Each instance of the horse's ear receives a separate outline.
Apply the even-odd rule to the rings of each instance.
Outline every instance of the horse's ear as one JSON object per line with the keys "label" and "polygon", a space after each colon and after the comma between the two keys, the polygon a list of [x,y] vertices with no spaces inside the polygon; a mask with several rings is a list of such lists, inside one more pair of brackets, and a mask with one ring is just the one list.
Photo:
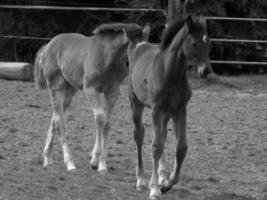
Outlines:
{"label": "horse's ear", "polygon": [[128,38],[132,41],[136,40],[137,38],[141,38],[142,40],[143,34],[142,30],[143,31],[142,27],[134,23],[130,23],[125,25],[127,26],[125,27]]}
{"label": "horse's ear", "polygon": [[123,27],[122,29],[124,34],[123,35],[123,43],[127,43],[128,41],[128,36],[127,32],[126,27]]}
{"label": "horse's ear", "polygon": [[194,24],[193,18],[190,14],[186,19],[185,23],[190,33],[191,31],[192,33]]}
{"label": "horse's ear", "polygon": [[151,28],[148,22],[143,29],[142,33],[143,31],[143,41],[144,41],[148,42],[151,30]]}

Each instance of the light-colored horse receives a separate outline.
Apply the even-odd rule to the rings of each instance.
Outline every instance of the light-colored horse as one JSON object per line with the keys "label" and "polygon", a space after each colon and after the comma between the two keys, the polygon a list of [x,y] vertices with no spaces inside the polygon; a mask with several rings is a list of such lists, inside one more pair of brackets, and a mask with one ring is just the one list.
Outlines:
{"label": "light-colored horse", "polygon": [[35,62],[35,78],[38,89],[48,88],[53,108],[53,113],[43,154],[44,158],[44,167],[52,163],[52,152],[53,140],[56,135],[58,136],[63,149],[64,161],[68,170],[76,169],[71,153],[68,146],[63,119],[63,114],[70,104],[73,96],[77,90],[83,90],[87,98],[94,113],[94,117],[96,126],[96,139],[94,147],[91,154],[92,158],[90,163],[92,169],[97,169],[101,172],[107,172],[106,159],[106,154],[107,138],[110,127],[110,119],[112,111],[119,94],[119,86],[128,73],[128,69],[126,65],[127,57],[127,48],[133,48],[137,42],[142,40],[142,28],[136,24],[128,24],[117,23],[113,24],[103,24],[94,30],[94,35],[90,37],[86,37],[80,34],[61,34],[55,37],[47,44],[41,48],[37,54]]}
{"label": "light-colored horse", "polygon": [[[155,132],[152,143],[152,175],[149,184],[151,199],[158,199],[161,193],[169,190],[178,182],[180,170],[187,151],[186,134],[186,110],[187,104],[191,97],[191,90],[187,78],[187,64],[189,63],[197,66],[200,76],[204,78],[211,72],[211,68],[209,58],[209,39],[207,35],[206,24],[204,18],[194,18],[190,16],[186,19],[179,20],[169,25],[164,34],[161,44],[157,45],[144,42],[137,45],[130,54],[129,59],[129,66],[130,70],[129,79],[129,96],[132,110],[132,114],[134,125],[134,137],[137,147],[137,168],[136,172],[137,178],[137,190],[145,186],[144,172],[142,158],[142,147],[144,136],[144,127],[142,123],[142,114],[145,106],[152,108],[152,117],[154,130]],[[175,135],[177,141],[175,162],[173,170],[169,177],[165,163],[164,154],[164,147],[167,135],[167,125],[171,117],[173,122]]]}

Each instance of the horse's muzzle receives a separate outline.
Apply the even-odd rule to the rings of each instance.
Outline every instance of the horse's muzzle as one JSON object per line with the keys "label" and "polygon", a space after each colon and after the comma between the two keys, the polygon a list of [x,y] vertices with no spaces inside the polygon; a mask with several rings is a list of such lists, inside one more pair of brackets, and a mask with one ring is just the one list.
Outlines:
{"label": "horse's muzzle", "polygon": [[208,78],[207,77],[212,71],[210,67],[204,66],[198,66],[198,73],[200,76],[200,77],[204,79],[204,78]]}

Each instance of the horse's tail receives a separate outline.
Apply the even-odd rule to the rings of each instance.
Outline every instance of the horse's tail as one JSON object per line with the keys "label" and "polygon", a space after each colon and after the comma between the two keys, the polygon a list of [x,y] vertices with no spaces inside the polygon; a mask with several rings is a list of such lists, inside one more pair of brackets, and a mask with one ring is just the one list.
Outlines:
{"label": "horse's tail", "polygon": [[46,80],[44,76],[42,67],[43,65],[43,58],[44,50],[46,45],[45,45],[41,47],[38,51],[35,58],[34,67],[34,74],[36,87],[39,89],[43,89],[47,88],[47,85]]}

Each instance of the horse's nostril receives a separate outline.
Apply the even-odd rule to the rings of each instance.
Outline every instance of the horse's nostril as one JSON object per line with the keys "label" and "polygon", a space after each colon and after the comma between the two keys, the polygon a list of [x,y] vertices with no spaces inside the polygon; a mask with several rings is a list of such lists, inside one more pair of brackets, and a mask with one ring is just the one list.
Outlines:
{"label": "horse's nostril", "polygon": [[207,68],[205,68],[203,72],[203,76],[205,77],[209,75],[210,73],[211,75],[211,70]]}
{"label": "horse's nostril", "polygon": [[204,69],[203,73],[203,77],[204,75],[206,77],[209,73],[207,69]]}
{"label": "horse's nostril", "polygon": [[202,72],[200,72],[200,77],[204,79],[205,78],[209,75],[208,74],[212,73],[210,71],[210,69],[209,71],[206,67],[205,70],[204,68]]}

